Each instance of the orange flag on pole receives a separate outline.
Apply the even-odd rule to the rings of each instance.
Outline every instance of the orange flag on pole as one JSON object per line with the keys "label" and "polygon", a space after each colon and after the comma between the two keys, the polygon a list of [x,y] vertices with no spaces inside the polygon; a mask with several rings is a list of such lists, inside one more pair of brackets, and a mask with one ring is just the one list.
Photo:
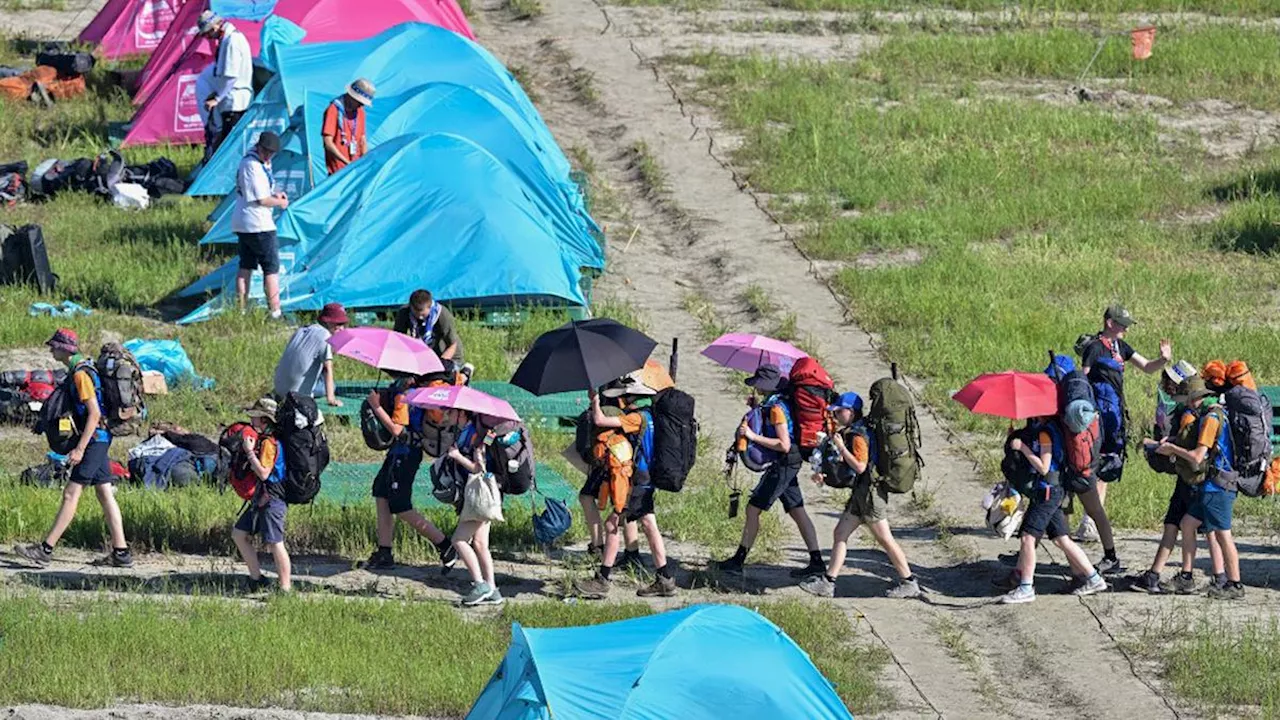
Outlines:
{"label": "orange flag on pole", "polygon": [[1135,29],[1130,32],[1132,43],[1132,55],[1135,60],[1145,60],[1151,56],[1156,33],[1156,29],[1153,25]]}

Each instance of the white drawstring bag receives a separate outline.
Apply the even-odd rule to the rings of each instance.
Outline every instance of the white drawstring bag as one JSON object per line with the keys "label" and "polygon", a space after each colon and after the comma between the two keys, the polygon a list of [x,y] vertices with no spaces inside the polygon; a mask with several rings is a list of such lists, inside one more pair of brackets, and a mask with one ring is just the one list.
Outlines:
{"label": "white drawstring bag", "polygon": [[475,521],[504,522],[502,510],[502,495],[495,477],[492,473],[485,472],[472,474],[468,478],[464,490],[462,510],[459,517],[459,522]]}

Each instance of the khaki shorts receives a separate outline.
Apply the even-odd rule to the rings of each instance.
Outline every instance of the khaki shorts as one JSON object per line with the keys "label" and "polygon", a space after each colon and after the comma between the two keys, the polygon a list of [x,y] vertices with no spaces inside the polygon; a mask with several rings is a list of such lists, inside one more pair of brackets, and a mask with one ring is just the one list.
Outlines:
{"label": "khaki shorts", "polygon": [[864,525],[888,519],[889,495],[887,488],[883,483],[864,478],[855,486],[843,511],[859,519]]}

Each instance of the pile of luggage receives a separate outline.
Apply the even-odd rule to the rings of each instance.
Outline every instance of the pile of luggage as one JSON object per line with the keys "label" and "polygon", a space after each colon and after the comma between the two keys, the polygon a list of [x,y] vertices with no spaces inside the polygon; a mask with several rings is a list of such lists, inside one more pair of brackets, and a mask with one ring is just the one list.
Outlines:
{"label": "pile of luggage", "polygon": [[94,68],[95,60],[91,53],[73,51],[66,42],[50,42],[42,45],[36,55],[36,66],[32,68],[0,68],[0,96],[19,101],[29,101],[49,107],[56,101],[78,96],[86,92],[85,76]]}

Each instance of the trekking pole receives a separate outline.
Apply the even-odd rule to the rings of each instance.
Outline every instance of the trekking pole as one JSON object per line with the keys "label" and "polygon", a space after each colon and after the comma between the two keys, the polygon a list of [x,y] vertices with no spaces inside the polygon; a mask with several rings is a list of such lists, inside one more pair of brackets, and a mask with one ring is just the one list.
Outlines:
{"label": "trekking pole", "polygon": [[677,378],[678,366],[678,337],[672,339],[672,349],[669,361],[669,374],[674,384]]}

